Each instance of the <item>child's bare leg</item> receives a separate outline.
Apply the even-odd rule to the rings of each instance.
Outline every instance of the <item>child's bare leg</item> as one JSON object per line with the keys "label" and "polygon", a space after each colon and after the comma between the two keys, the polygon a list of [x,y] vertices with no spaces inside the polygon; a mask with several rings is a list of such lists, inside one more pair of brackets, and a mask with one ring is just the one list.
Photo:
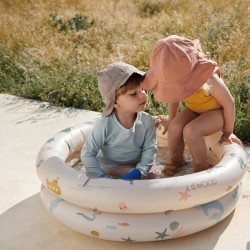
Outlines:
{"label": "child's bare leg", "polygon": [[163,173],[169,176],[173,175],[177,172],[177,168],[183,163],[184,159],[183,160],[184,146],[185,146],[183,138],[183,130],[186,125],[187,124],[194,119],[197,118],[198,115],[187,108],[184,108],[182,112],[178,114],[178,115],[170,124],[168,130],[168,146],[170,153],[172,159],[171,160],[170,166],[168,166],[164,169]]}
{"label": "child's bare leg", "polygon": [[203,137],[210,135],[222,128],[224,123],[223,114],[222,109],[216,109],[218,110],[213,110],[202,113],[201,115],[186,125],[183,131],[183,135],[186,142],[189,148],[191,154],[193,158],[193,164],[195,168],[195,173],[203,170],[208,169],[209,165],[207,158],[207,151],[205,143]]}

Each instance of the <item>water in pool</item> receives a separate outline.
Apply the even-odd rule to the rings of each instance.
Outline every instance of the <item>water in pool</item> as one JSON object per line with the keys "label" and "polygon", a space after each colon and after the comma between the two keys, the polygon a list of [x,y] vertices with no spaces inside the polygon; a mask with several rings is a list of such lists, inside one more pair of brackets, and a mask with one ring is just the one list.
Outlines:
{"label": "water in pool", "polygon": [[[170,154],[168,150],[168,148],[162,147],[158,147],[155,162],[153,166],[152,167],[152,171],[156,174],[157,178],[168,178],[170,177],[164,175],[161,173],[164,168],[167,164],[167,162],[171,159]],[[185,175],[193,173],[194,170],[191,164],[192,160],[191,154],[185,150],[184,154],[184,158],[186,162],[189,162],[184,166],[178,169],[180,171],[173,176],[178,176]],[[69,166],[81,172],[85,171],[85,169],[81,162],[79,158],[79,153],[75,155],[70,159],[70,160],[66,162]]]}

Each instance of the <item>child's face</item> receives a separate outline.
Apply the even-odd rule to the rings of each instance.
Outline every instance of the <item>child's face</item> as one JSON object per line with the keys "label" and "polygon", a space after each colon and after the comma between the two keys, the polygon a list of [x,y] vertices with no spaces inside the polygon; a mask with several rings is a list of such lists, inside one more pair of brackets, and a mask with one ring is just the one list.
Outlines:
{"label": "child's face", "polygon": [[147,96],[145,91],[139,86],[136,87],[136,88],[129,90],[124,94],[117,97],[116,103],[115,106],[116,109],[120,109],[120,111],[134,113],[142,111],[144,111],[146,106],[147,100]]}

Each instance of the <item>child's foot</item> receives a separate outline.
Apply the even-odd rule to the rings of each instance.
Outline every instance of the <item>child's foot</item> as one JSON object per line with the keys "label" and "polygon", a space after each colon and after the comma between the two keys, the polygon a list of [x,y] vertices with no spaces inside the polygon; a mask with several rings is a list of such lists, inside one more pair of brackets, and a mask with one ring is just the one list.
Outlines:
{"label": "child's foot", "polygon": [[170,177],[174,175],[178,172],[178,167],[168,166],[166,166],[162,171],[163,174],[169,176]]}
{"label": "child's foot", "polygon": [[198,166],[194,167],[194,173],[195,173],[199,172],[204,171],[213,167],[210,163],[208,166],[202,167],[196,167]]}
{"label": "child's foot", "polygon": [[183,160],[185,159],[178,160],[170,159],[170,160],[167,164],[167,165],[162,171],[162,173],[170,177],[176,174],[177,172],[178,174],[178,168],[179,168],[186,164],[187,163]]}

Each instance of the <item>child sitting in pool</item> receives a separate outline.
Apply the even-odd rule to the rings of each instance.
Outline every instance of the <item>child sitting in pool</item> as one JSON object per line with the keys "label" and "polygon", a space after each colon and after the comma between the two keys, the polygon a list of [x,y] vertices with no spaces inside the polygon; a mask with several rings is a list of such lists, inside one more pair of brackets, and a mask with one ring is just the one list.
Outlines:
{"label": "child sitting in pool", "polygon": [[[147,72],[144,80],[141,85],[143,89],[152,90],[154,94],[155,99],[164,103],[168,103],[169,116],[159,116],[156,122],[160,124],[164,127],[164,134],[168,129],[168,145],[171,157],[171,160],[163,171],[164,174],[171,176],[178,172],[178,168],[183,165],[184,161],[183,155],[184,151],[184,139],[187,144],[193,159],[193,166],[196,172],[210,168],[207,159],[207,155],[206,146],[203,137],[212,134],[222,129],[223,133],[219,143],[227,142],[231,143],[236,142],[242,146],[241,141],[233,135],[233,130],[235,118],[235,108],[233,98],[224,82],[220,76],[220,71],[215,62],[211,60],[202,52],[199,40],[192,41],[186,38],[173,35],[158,41],[155,45],[150,57],[150,61],[151,69]],[[178,115],[179,103],[183,100],[186,106]]]}
{"label": "child sitting in pool", "polygon": [[102,114],[102,118],[96,124],[92,132],[88,137],[81,151],[81,159],[86,169],[86,174],[91,177],[106,177],[110,175],[121,177],[135,167],[141,171],[141,179],[146,178],[154,178],[154,174],[149,172],[153,164],[157,148],[154,122],[151,116],[144,112],[147,101],[147,96],[144,90],[140,86],[140,82],[143,80],[145,73],[126,63],[120,62],[110,65],[98,73],[98,86],[103,99],[106,104]]}

